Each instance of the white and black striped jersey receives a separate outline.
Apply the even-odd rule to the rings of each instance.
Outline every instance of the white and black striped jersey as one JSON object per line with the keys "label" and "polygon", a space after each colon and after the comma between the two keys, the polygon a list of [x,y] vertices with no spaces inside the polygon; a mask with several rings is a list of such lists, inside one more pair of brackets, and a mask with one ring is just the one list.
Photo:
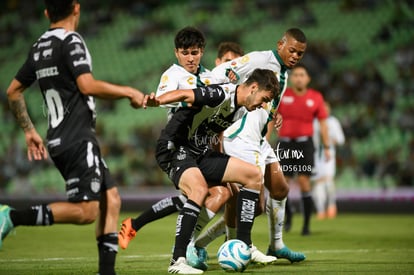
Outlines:
{"label": "white and black striped jersey", "polygon": [[225,137],[233,137],[237,136],[248,142],[254,142],[258,147],[265,136],[267,131],[267,123],[272,120],[273,116],[277,110],[281,99],[287,87],[288,69],[284,64],[283,61],[275,49],[266,51],[257,51],[251,52],[243,56],[227,62],[223,63],[216,67],[211,71],[216,81],[225,82],[230,81],[226,75],[228,70],[231,70],[237,74],[238,79],[237,83],[241,83],[245,81],[256,68],[272,70],[277,77],[280,85],[280,89],[279,93],[271,103],[268,103],[268,108],[261,109],[257,109],[251,112],[246,113],[240,121],[236,122],[236,124],[223,133]]}
{"label": "white and black striped jersey", "polygon": [[[159,85],[158,84],[156,95],[157,97],[169,91],[183,89],[193,89],[198,87],[202,87],[213,84],[219,84],[214,79],[210,71],[200,64],[197,72],[194,74],[189,72],[181,66],[177,64],[173,64],[162,74]],[[185,102],[178,102],[160,106],[168,108],[168,121],[177,109],[177,108],[186,106]]]}
{"label": "white and black striped jersey", "polygon": [[84,140],[88,140],[96,142],[95,131],[95,122],[96,118],[95,107],[95,102],[93,97],[84,95],[80,92],[76,82],[77,77],[82,74],[92,72],[91,56],[82,38],[78,33],[67,31],[61,28],[55,29],[50,29],[43,34],[32,47],[25,62],[18,72],[15,78],[27,87],[37,80],[47,108],[48,118],[47,146],[51,155],[56,155],[63,151],[77,142]]}
{"label": "white and black striped jersey", "polygon": [[233,84],[215,84],[208,86],[194,89],[195,100],[191,108],[179,108],[174,114],[162,132],[158,142],[166,143],[170,149],[177,148],[180,146],[186,146],[192,151],[197,154],[201,153],[208,149],[218,133],[229,127],[233,123],[237,116],[237,112],[240,108],[237,107],[236,91],[237,86]]}

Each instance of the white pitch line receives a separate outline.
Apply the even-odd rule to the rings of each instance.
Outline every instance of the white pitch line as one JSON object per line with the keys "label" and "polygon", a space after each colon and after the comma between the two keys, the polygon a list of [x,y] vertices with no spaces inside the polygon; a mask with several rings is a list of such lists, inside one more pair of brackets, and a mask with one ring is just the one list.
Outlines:
{"label": "white pitch line", "polygon": [[[387,252],[399,252],[403,251],[410,252],[414,252],[414,249],[346,249],[342,250],[307,250],[302,252],[306,254],[338,254],[357,253],[364,254],[368,253]],[[92,261],[96,260],[96,257],[55,257],[53,258],[26,258],[4,259],[0,259],[0,263],[21,262],[47,262],[70,261],[83,261],[88,260]],[[117,258],[132,259],[147,259],[158,258],[156,259],[165,258],[170,258],[172,254],[153,254],[149,255],[121,255]]]}

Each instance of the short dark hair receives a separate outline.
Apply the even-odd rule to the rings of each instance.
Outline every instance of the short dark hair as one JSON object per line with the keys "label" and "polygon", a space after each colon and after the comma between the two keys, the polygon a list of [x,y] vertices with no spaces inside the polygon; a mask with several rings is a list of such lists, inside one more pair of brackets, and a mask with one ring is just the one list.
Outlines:
{"label": "short dark hair", "polygon": [[175,48],[177,49],[181,48],[183,49],[187,49],[191,47],[197,47],[203,49],[204,49],[206,45],[205,38],[202,32],[199,30],[193,27],[188,26],[182,29],[176,34],[174,42],[175,42]]}
{"label": "short dark hair", "polygon": [[303,43],[307,43],[307,40],[305,35],[303,31],[298,28],[289,28],[285,33],[285,35],[290,36],[299,42]]}
{"label": "short dark hair", "polygon": [[49,19],[51,23],[55,23],[69,16],[73,11],[75,4],[79,2],[76,0],[44,0],[45,5],[48,13]]}
{"label": "short dark hair", "polygon": [[254,82],[257,82],[260,90],[267,90],[272,92],[273,98],[275,98],[279,95],[280,91],[279,86],[279,82],[274,72],[270,70],[266,69],[255,69],[245,82],[246,85],[250,85]]}
{"label": "short dark hair", "polygon": [[217,56],[218,58],[222,58],[223,57],[225,53],[230,52],[230,51],[235,53],[240,56],[244,56],[244,52],[242,48],[238,43],[232,42],[221,42],[218,47],[218,52]]}
{"label": "short dark hair", "polygon": [[292,71],[296,69],[301,68],[309,75],[309,71],[307,67],[302,63],[298,63],[291,69]]}

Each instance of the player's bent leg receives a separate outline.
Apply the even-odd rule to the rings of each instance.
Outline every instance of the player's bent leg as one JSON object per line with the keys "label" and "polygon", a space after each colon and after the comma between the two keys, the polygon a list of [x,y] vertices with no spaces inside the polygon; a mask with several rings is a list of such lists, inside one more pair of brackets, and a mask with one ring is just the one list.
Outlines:
{"label": "player's bent leg", "polygon": [[322,220],[326,218],[325,211],[326,213],[326,205],[327,201],[326,190],[326,185],[324,179],[319,179],[314,182],[312,193],[312,195],[317,214],[317,218],[318,220]]}
{"label": "player's bent leg", "polygon": [[206,199],[204,204],[205,206],[202,210],[199,216],[193,235],[192,240],[190,244],[187,248],[187,262],[192,266],[204,270],[208,270],[207,257],[207,252],[204,247],[200,247],[195,244],[196,240],[204,228],[214,217],[231,196],[230,190],[225,186],[214,186],[209,188],[209,194]]}
{"label": "player's bent leg", "polygon": [[254,222],[256,206],[258,202],[263,179],[262,173],[259,167],[233,157],[229,158],[223,178],[222,182],[235,182],[240,183],[243,187],[240,191],[237,200],[237,239],[244,241],[247,245],[251,246],[252,243],[251,238],[251,230]]}
{"label": "player's bent leg", "polygon": [[201,171],[196,167],[189,167],[181,175],[178,182],[178,186],[183,193],[189,198],[184,205],[177,218],[175,243],[172,260],[169,269],[168,267],[168,272],[182,274],[200,274],[204,271],[191,267],[186,260],[186,251],[195,227],[197,222],[197,219],[200,213],[201,207],[208,193],[208,186]]}
{"label": "player's bent leg", "polygon": [[311,176],[303,174],[299,174],[297,180],[298,181],[301,191],[301,197],[303,209],[303,219],[302,236],[306,236],[311,234],[310,229],[310,221],[312,213],[313,207],[313,203],[311,191],[310,177]]}
{"label": "player's bent leg", "polygon": [[169,215],[173,213],[179,212],[182,208],[184,204],[187,199],[184,195],[180,194],[179,196],[169,197],[163,199],[155,203],[150,207],[134,219],[129,217],[123,220],[121,224],[121,229],[119,233],[119,244],[122,249],[126,249],[129,243],[136,235],[139,230],[147,224],[153,221],[160,219]]}
{"label": "player's bent leg", "polygon": [[278,258],[283,258],[287,259],[291,262],[299,262],[305,260],[305,256],[304,253],[291,251],[283,242],[283,224],[285,212],[286,199],[279,201],[269,198],[268,197],[267,204],[267,210],[269,226],[270,243],[268,248],[267,255],[274,256]]}
{"label": "player's bent leg", "polygon": [[68,223],[81,225],[85,224],[89,224],[94,222],[98,216],[99,210],[99,201],[84,201],[82,202],[58,202],[52,203],[48,205],[51,210],[53,214],[55,224],[56,223]]}
{"label": "player's bent leg", "polygon": [[269,192],[270,197],[277,200],[282,200],[287,197],[289,190],[289,186],[285,178],[282,170],[279,163],[278,162],[274,162],[266,165],[264,179],[264,183]]}

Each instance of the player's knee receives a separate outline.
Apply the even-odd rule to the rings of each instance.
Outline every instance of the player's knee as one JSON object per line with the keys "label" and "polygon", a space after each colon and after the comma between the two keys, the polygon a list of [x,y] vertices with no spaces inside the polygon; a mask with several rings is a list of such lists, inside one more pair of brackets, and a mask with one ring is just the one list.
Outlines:
{"label": "player's knee", "polygon": [[288,184],[281,184],[276,187],[278,188],[272,188],[272,189],[270,193],[270,197],[273,199],[278,200],[282,200],[287,197],[287,196],[289,192],[289,188]]}
{"label": "player's knee", "polygon": [[244,185],[245,188],[256,190],[260,190],[262,186],[263,182],[263,176],[260,170],[261,169],[250,169],[249,174]]}
{"label": "player's knee", "polygon": [[94,222],[98,216],[99,210],[98,202],[96,201],[90,201],[88,202],[83,202],[81,205],[80,209],[81,213],[79,221],[78,220],[79,224],[89,224]]}
{"label": "player's knee", "polygon": [[227,187],[221,186],[217,186],[213,195],[217,198],[217,200],[221,202],[222,204],[226,203],[231,196],[231,192],[230,191]]}

